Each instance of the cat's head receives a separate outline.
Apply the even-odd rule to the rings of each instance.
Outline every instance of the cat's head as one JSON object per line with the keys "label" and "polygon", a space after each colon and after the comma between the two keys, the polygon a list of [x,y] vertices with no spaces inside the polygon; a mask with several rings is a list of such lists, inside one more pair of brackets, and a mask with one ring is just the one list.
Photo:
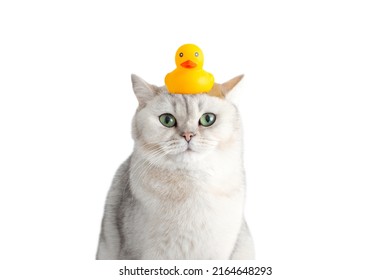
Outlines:
{"label": "cat's head", "polygon": [[187,165],[204,160],[213,153],[223,153],[230,149],[240,149],[241,133],[239,112],[231,100],[230,92],[244,76],[239,76],[223,84],[216,84],[209,94],[169,94],[165,87],[158,87],[147,83],[136,75],[132,75],[133,90],[139,102],[139,106],[133,120],[132,134],[136,147],[146,160],[158,165],[170,163]]}

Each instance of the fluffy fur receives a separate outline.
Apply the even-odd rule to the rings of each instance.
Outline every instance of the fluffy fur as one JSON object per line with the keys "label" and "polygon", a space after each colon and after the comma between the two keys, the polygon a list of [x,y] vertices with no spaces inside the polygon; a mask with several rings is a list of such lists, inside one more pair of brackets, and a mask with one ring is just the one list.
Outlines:
{"label": "fluffy fur", "polygon": [[[245,192],[245,181],[242,157],[242,144],[240,119],[238,110],[229,99],[229,92],[239,82],[241,76],[221,85],[216,85],[213,96],[203,94],[191,95],[169,94],[164,87],[151,86],[137,76],[132,75],[133,88],[139,102],[139,106],[133,120],[132,131],[134,142],[134,152],[118,169],[107,197],[96,259],[254,259],[253,243],[243,215]],[[177,123],[176,127],[168,128],[159,123],[159,115],[169,113],[176,117]],[[217,116],[215,123],[208,127],[199,126],[199,120],[203,113],[213,113]],[[191,131],[194,135],[188,143],[182,135]]]}

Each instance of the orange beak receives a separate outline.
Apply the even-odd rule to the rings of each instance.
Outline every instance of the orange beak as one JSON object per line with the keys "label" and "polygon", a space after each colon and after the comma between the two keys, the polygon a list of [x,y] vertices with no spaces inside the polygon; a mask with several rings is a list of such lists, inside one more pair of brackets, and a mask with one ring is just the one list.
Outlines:
{"label": "orange beak", "polygon": [[193,68],[197,66],[198,65],[190,60],[188,60],[180,64],[182,67],[189,69]]}

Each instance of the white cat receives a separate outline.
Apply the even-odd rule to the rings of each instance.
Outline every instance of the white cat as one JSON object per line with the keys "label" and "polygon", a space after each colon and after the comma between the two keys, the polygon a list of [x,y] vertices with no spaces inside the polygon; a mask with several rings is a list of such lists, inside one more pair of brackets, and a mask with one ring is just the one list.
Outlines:
{"label": "white cat", "polygon": [[237,77],[222,85],[216,84],[210,94],[185,95],[181,94],[169,94],[165,87],[158,87],[150,85],[137,76],[132,75],[133,88],[139,103],[132,125],[132,134],[134,141],[134,152],[118,169],[107,197],[96,259],[254,259],[253,242],[243,215],[245,192],[245,181],[242,154],[242,142],[240,117],[236,107],[230,100],[229,91],[240,81],[242,76]]}

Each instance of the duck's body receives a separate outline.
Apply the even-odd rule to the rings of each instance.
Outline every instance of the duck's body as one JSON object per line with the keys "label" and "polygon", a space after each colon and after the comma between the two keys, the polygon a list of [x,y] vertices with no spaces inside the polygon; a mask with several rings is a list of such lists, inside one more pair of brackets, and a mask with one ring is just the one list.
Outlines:
{"label": "duck's body", "polygon": [[177,50],[175,59],[177,68],[173,71],[167,74],[165,78],[165,83],[169,92],[171,93],[186,94],[193,94],[209,92],[214,84],[214,79],[213,75],[203,70],[203,54],[199,47],[192,44],[187,44],[182,46]]}
{"label": "duck's body", "polygon": [[213,75],[201,69],[196,70],[190,69],[182,69],[178,68],[173,71],[167,74],[165,78],[165,83],[169,92],[174,93],[194,94],[198,93],[202,93],[210,91],[214,83],[214,79]]}

